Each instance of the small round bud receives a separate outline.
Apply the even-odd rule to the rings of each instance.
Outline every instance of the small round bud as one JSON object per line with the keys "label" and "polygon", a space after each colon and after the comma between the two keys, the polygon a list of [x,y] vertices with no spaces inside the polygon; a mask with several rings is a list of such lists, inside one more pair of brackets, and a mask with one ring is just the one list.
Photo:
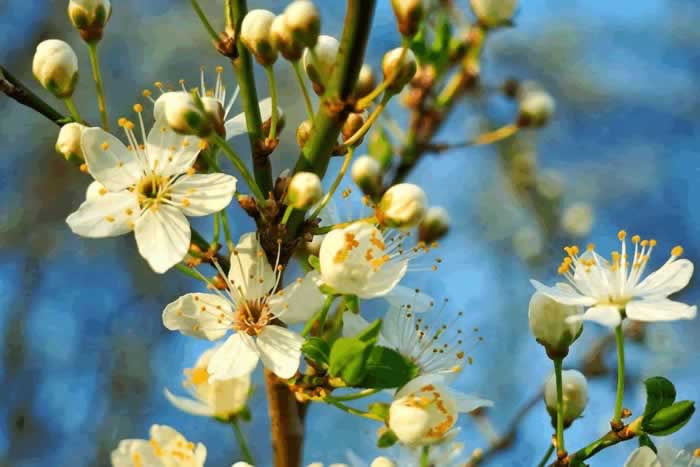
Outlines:
{"label": "small round bud", "polygon": [[308,0],[296,0],[287,6],[284,12],[284,18],[295,40],[307,47],[315,47],[320,33],[320,14],[314,3]]}
{"label": "small round bud", "polygon": [[339,42],[333,37],[325,35],[319,36],[316,44],[313,48],[313,54],[310,49],[306,49],[303,56],[303,66],[309,78],[314,85],[314,91],[319,95],[323,94],[324,90],[322,84],[332,75],[336,62],[339,46]]}
{"label": "small round bud", "polygon": [[303,54],[304,48],[303,44],[295,39],[290,30],[283,15],[278,15],[273,21],[270,32],[273,45],[282,55],[286,59],[293,62],[299,60]]}
{"label": "small round bud", "polygon": [[320,178],[316,174],[309,172],[298,172],[292,178],[289,184],[286,200],[287,204],[295,208],[304,210],[308,209],[319,201],[323,195],[323,191]]}
{"label": "small round bud", "polygon": [[423,220],[420,224],[418,230],[419,240],[429,244],[439,240],[446,235],[449,229],[449,216],[447,211],[444,207],[434,206],[428,209]]}
{"label": "small round bud", "polygon": [[41,42],[37,47],[33,60],[33,73],[35,77],[41,84],[45,88],[57,97],[64,99],[72,96],[78,79],[78,61],[77,56],[69,44],[60,40],[51,39]]}
{"label": "small round bud", "polygon": [[402,183],[393,186],[383,195],[377,208],[376,213],[378,219],[381,224],[389,227],[404,228],[409,228],[417,226],[423,219],[426,213],[428,204],[426,195],[420,186],[408,183]]}
{"label": "small round bud", "polygon": [[311,136],[313,131],[313,123],[309,120],[304,120],[297,129],[296,136],[297,143],[302,150]]}
{"label": "small round bud", "polygon": [[73,158],[84,160],[84,156],[81,146],[81,139],[83,131],[88,127],[78,123],[69,123],[61,127],[55,147],[56,151],[64,156],[67,160]]}
{"label": "small round bud", "polygon": [[104,27],[111,17],[112,10],[110,0],[70,0],[68,7],[68,15],[70,20],[73,25],[79,32],[82,38],[87,42],[96,42],[102,39]]}
{"label": "small round bud", "polygon": [[278,56],[278,52],[273,42],[271,33],[272,25],[275,19],[275,15],[270,11],[262,9],[255,9],[248,12],[242,21],[240,35],[240,39],[246,48],[254,55],[260,65],[267,66],[271,65],[276,61]]}
{"label": "small round bud", "polygon": [[486,28],[494,28],[512,25],[512,18],[515,12],[517,5],[517,0],[470,0],[471,8],[482,26]]}
{"label": "small round bud", "polygon": [[[360,130],[364,123],[365,119],[362,113],[350,113],[347,118],[341,130],[342,140],[345,142],[351,138],[356,132]],[[356,146],[362,143],[362,137],[359,140],[355,142],[353,146]]]}
{"label": "small round bud", "polygon": [[355,184],[362,190],[364,194],[371,195],[377,195],[382,186],[383,171],[379,162],[370,156],[366,155],[362,155],[353,162],[351,169],[351,177]]}
{"label": "small round bud", "polygon": [[385,457],[381,456],[374,459],[371,464],[370,467],[396,467],[396,464],[392,461]]}
{"label": "small round bud", "polygon": [[391,83],[387,88],[388,91],[399,92],[415,75],[417,71],[417,65],[415,55],[410,49],[396,48],[386,53],[383,58],[382,63],[382,68],[385,81],[392,79]]}
{"label": "small round bud", "polygon": [[579,202],[572,204],[564,209],[561,220],[561,227],[563,231],[569,235],[576,237],[583,237],[588,235],[592,228],[594,220],[594,212],[592,207],[589,203],[583,202]]}
{"label": "small round bud", "polygon": [[528,314],[530,330],[538,342],[545,347],[550,357],[564,357],[568,352],[569,346],[576,340],[582,329],[582,321],[567,322],[568,317],[583,314],[583,307],[574,305],[563,305],[536,291],[531,298],[529,305]]}
{"label": "small round bud", "polygon": [[541,127],[547,124],[555,110],[555,101],[546,91],[533,89],[522,93],[519,99],[519,111],[518,122],[520,126],[529,127]]}
{"label": "small round bud", "polygon": [[423,15],[423,0],[392,0],[391,2],[398,24],[398,29],[403,36],[412,37],[416,34],[420,25]]}
{"label": "small round bud", "polygon": [[525,225],[527,226],[520,227],[514,234],[512,238],[512,245],[515,252],[520,258],[526,261],[532,260],[538,257],[543,253],[544,247],[544,240],[540,231],[532,226]]}
{"label": "small round bud", "polygon": [[[584,375],[576,370],[568,370],[562,372],[563,402],[563,411],[564,425],[568,426],[584,412],[588,402],[588,390],[587,381]],[[554,417],[556,413],[557,394],[556,383],[556,377],[553,373],[546,383],[544,396],[546,407],[550,413]]]}
{"label": "small round bud", "polygon": [[201,100],[205,107],[205,111],[201,110],[190,94],[183,92],[171,92],[165,94],[164,111],[164,115],[169,126],[177,133],[195,135],[204,138],[210,135],[214,128],[212,117],[216,118],[217,111],[207,97]]}
{"label": "small round bud", "polygon": [[359,99],[369,94],[375,87],[375,81],[373,72],[371,68],[368,64],[363,64],[360,70],[355,88],[355,97]]}

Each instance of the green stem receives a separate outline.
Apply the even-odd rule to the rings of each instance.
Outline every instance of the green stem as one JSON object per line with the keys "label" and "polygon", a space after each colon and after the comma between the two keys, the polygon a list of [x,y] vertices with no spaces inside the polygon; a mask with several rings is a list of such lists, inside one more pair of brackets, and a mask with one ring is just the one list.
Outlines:
{"label": "green stem", "polygon": [[245,165],[240,158],[220,135],[212,133],[211,138],[222,150],[234,165],[240,174],[249,186],[259,205],[264,207],[265,203],[265,199],[260,188],[253,177],[250,173]]}
{"label": "green stem", "polygon": [[538,464],[538,467],[545,467],[547,463],[547,462],[553,453],[555,448],[554,449],[554,445],[550,443],[550,444],[545,454],[541,460]]}
{"label": "green stem", "polygon": [[617,378],[617,386],[616,399],[613,418],[613,423],[618,424],[621,422],[622,416],[622,408],[624,394],[625,372],[624,340],[624,338],[622,323],[615,328],[615,334],[616,340],[618,361]]}
{"label": "green stem", "polygon": [[220,213],[216,213],[214,214],[213,239],[212,237],[211,247],[216,248],[216,247],[219,242],[220,238],[220,234],[221,218]]}
{"label": "green stem", "polygon": [[362,411],[346,405],[337,400],[331,396],[327,396],[323,401],[340,409],[350,414],[359,416],[377,421],[384,422],[382,418],[377,415],[368,412]]}
{"label": "green stem", "polygon": [[102,124],[104,131],[109,131],[109,121],[106,106],[106,102],[104,93],[103,82],[100,68],[98,52],[97,48],[98,44],[97,42],[89,42],[88,45],[93,76],[95,81],[98,100],[98,106],[101,117]]}
{"label": "green stem", "polygon": [[429,453],[430,447],[429,445],[425,445],[422,449],[420,463],[421,467],[429,467]]}
{"label": "green stem", "polygon": [[562,365],[563,361],[560,357],[554,360],[555,377],[556,379],[557,399],[556,410],[557,414],[556,425],[556,432],[557,448],[558,452],[566,452],[564,437],[564,412],[563,393],[562,370]]}
{"label": "green stem", "polygon": [[359,399],[367,397],[375,394],[381,391],[383,389],[375,388],[371,388],[369,389],[365,389],[361,391],[352,394],[339,396],[333,396],[333,399],[337,401],[350,401]]}
{"label": "green stem", "polygon": [[287,207],[284,213],[283,218],[281,222],[281,225],[286,225],[294,209],[292,206],[287,206]]}
{"label": "green stem", "polygon": [[84,123],[72,99],[72,97],[68,97],[64,99],[65,104],[71,115],[74,120],[79,123]]}
{"label": "green stem", "polygon": [[197,15],[201,21],[207,32],[212,38],[214,42],[218,43],[220,40],[219,34],[216,32],[208,20],[197,0],[191,0],[191,3]]}
{"label": "green stem", "polygon": [[224,232],[224,237],[228,248],[231,253],[234,248],[234,244],[232,240],[231,232],[229,224],[228,217],[226,210],[222,210],[220,214]]}
{"label": "green stem", "polygon": [[312,103],[308,91],[307,87],[302,74],[300,60],[292,61],[292,66],[295,72],[296,77],[300,86],[303,95],[307,113],[311,122],[313,122],[314,118],[314,113]]}
{"label": "green stem", "polygon": [[237,418],[232,418],[231,424],[234,430],[235,435],[237,439],[244,461],[252,465],[255,465],[254,459],[251,452]]}
{"label": "green stem", "polygon": [[268,80],[271,99],[272,110],[271,125],[270,124],[269,138],[273,140],[276,139],[277,133],[277,127],[279,118],[277,88],[273,65],[269,65],[264,67]]}
{"label": "green stem", "polygon": [[206,282],[199,273],[195,271],[191,268],[181,263],[175,264],[175,268],[182,273],[192,278],[196,279],[200,281]]}
{"label": "green stem", "polygon": [[307,323],[302,331],[301,335],[305,337],[312,331],[316,323],[318,323],[318,327],[322,330],[324,325],[330,308],[335,299],[335,295],[327,295],[323,306]]}
{"label": "green stem", "polygon": [[348,150],[344,158],[343,163],[339,172],[331,186],[329,190],[324,197],[321,202],[308,219],[315,219],[330,200],[340,184],[343,178],[346,173],[353,155],[354,147],[348,148]]}

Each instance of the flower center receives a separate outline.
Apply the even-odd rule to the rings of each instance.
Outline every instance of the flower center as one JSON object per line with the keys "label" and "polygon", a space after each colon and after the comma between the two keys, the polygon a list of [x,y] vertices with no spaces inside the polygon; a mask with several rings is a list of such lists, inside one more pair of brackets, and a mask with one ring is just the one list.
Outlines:
{"label": "flower center", "polygon": [[152,205],[156,206],[165,200],[169,200],[170,198],[167,189],[169,185],[169,177],[164,177],[152,174],[141,179],[136,187],[136,192],[138,196],[139,202],[142,208],[147,208]]}
{"label": "flower center", "polygon": [[233,327],[237,330],[252,336],[258,335],[272,319],[272,316],[269,312],[269,308],[264,298],[263,299],[249,300],[240,304],[236,310]]}

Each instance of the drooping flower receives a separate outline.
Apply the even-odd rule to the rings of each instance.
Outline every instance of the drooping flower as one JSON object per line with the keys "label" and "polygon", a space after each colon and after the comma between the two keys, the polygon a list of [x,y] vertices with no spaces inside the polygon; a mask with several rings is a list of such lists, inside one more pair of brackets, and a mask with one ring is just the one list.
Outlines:
{"label": "drooping flower", "polygon": [[150,429],[150,440],[134,439],[121,440],[117,448],[111,454],[111,460],[113,467],[203,467],[207,454],[206,447],[201,443],[195,444],[189,441],[181,434],[171,427],[164,425],[153,425]]}
{"label": "drooping flower", "polygon": [[700,449],[696,449],[695,452],[688,452],[684,450],[670,453],[664,453],[669,455],[665,456],[661,454],[662,448],[659,449],[659,454],[655,453],[652,449],[646,446],[635,449],[625,462],[624,467],[696,467],[700,466]]}
{"label": "drooping flower", "polygon": [[408,383],[396,393],[390,407],[388,425],[402,443],[413,446],[426,445],[442,441],[449,435],[457,421],[460,412],[470,412],[480,407],[491,406],[493,402],[470,395],[457,392],[446,385],[442,377],[431,375],[423,375],[413,380]]}
{"label": "drooping flower", "polygon": [[200,150],[200,141],[196,138],[176,134],[161,120],[157,120],[147,136],[141,115],[142,107],[137,104],[134,109],[138,112],[144,145],[140,145],[133,130],[135,125],[126,119],[120,119],[120,126],[125,130],[129,143],[128,148],[119,139],[99,128],[87,128],[82,135],[82,148],[89,172],[103,187],[98,198],[87,199],[66,221],[75,234],[95,238],[118,236],[134,231],[139,252],[156,272],[163,273],[183,259],[189,249],[191,232],[186,216],[204,216],[220,211],[230,203],[236,188],[237,178],[221,173],[197,174],[192,167]]}
{"label": "drooping flower", "polygon": [[279,319],[289,324],[306,321],[323,305],[324,297],[317,287],[318,273],[312,272],[278,292],[274,292],[281,279],[282,267],[276,264],[272,268],[254,232],[242,236],[231,256],[231,264],[225,293],[190,293],[167,305],[163,312],[163,322],[166,328],[179,331],[183,334],[215,341],[225,336],[229,330],[235,331],[212,355],[207,368],[211,381],[240,377],[253,371],[261,358],[265,367],[281,378],[291,378],[299,367],[303,339],[300,335],[275,323]]}
{"label": "drooping flower", "polygon": [[623,316],[638,321],[667,321],[683,319],[693,319],[696,315],[696,306],[690,306],[680,302],[669,300],[668,296],[681,290],[688,284],[693,272],[693,263],[686,259],[679,259],[684,250],[679,245],[673,248],[669,259],[658,269],[645,277],[644,273],[657,240],[643,240],[637,235],[633,236],[634,254],[629,259],[625,231],[619,231],[618,236],[621,243],[621,252],[613,251],[609,261],[595,252],[593,245],[589,245],[586,251],[579,255],[578,246],[565,247],[566,255],[558,271],[569,283],[559,283],[554,287],[548,287],[535,280],[531,280],[534,287],[540,292],[565,305],[581,305],[588,308],[584,313],[567,318],[571,320],[590,320],[612,327],[619,325]]}
{"label": "drooping flower", "polygon": [[204,352],[197,361],[194,368],[185,370],[186,378],[183,385],[191,397],[185,397],[177,396],[165,389],[166,398],[176,407],[191,414],[196,415],[226,419],[240,412],[245,406],[249,396],[251,383],[249,374],[245,374],[239,377],[222,380],[210,381],[207,369],[211,358],[217,350],[218,346]]}

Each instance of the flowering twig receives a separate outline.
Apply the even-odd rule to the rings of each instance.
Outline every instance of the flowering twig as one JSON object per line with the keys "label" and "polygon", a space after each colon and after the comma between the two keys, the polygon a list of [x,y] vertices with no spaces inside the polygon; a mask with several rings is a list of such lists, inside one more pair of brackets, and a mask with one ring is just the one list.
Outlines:
{"label": "flowering twig", "polygon": [[62,126],[71,121],[51,106],[44,101],[30,90],[20,81],[10,73],[7,69],[0,65],[0,90],[5,94],[19,103],[32,109],[49,119],[57,125]]}

